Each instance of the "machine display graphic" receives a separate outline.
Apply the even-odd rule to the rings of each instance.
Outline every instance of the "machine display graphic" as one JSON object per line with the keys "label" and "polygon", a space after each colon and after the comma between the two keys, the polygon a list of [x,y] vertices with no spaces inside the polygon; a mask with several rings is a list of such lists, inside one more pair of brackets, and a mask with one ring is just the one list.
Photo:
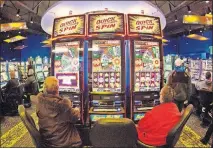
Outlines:
{"label": "machine display graphic", "polygon": [[74,41],[76,42],[66,42],[56,43],[55,48],[55,75],[59,80],[59,90],[62,91],[74,92],[78,92],[79,90],[79,70],[80,66],[79,59],[79,54],[80,42],[78,41]]}
{"label": "machine display graphic", "polygon": [[212,75],[212,59],[208,59],[206,60],[202,60],[202,68],[200,77],[200,81],[201,79],[202,81],[206,79],[205,78],[206,72],[210,72]]}
{"label": "machine display graphic", "polygon": [[191,74],[191,82],[193,83],[197,83],[195,82],[199,81],[200,78],[201,68],[202,67],[201,60],[197,59],[198,60],[190,60],[190,64]]}
{"label": "machine display graphic", "polygon": [[135,59],[135,70],[134,77],[135,81],[134,90],[137,91],[159,91],[160,89],[160,61],[159,56],[160,58],[159,51],[159,44],[158,42],[144,41],[134,41]]}
{"label": "machine display graphic", "polygon": [[18,62],[9,62],[9,73],[11,70],[15,71],[15,78],[19,78],[18,71]]}
{"label": "machine display graphic", "polygon": [[94,40],[93,43],[93,47],[95,47],[99,50],[95,51],[95,49],[92,53],[92,68],[93,74],[92,72],[93,82],[93,91],[103,91],[116,92],[120,92],[121,90],[121,73],[120,75],[121,69],[121,52],[120,41],[118,40]]}

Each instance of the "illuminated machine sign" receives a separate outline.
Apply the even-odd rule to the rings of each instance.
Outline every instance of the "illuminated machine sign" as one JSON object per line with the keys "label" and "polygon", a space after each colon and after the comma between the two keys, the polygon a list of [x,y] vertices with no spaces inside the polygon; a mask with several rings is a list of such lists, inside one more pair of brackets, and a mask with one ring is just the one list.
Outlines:
{"label": "illuminated machine sign", "polygon": [[76,41],[72,42],[66,42],[56,43],[55,46],[55,60],[54,67],[55,75],[59,80],[59,89],[60,91],[77,92],[79,91],[79,71],[80,67],[79,58],[79,51],[80,43],[79,41]]}
{"label": "illuminated machine sign", "polygon": [[128,14],[128,30],[129,34],[144,34],[157,35],[161,35],[161,32],[160,19],[157,17],[142,15],[132,14]]}
{"label": "illuminated machine sign", "polygon": [[4,39],[5,42],[10,43],[22,40],[27,39],[27,38],[19,35],[5,40]]}
{"label": "illuminated machine sign", "polygon": [[88,34],[106,33],[119,33],[123,34],[125,32],[124,19],[124,14],[122,14],[116,13],[118,14],[112,13],[114,14],[89,14],[88,19],[88,28],[89,26]]}
{"label": "illuminated machine sign", "polygon": [[27,22],[14,22],[16,23],[12,23],[0,24],[0,32],[4,32],[13,30],[28,29],[26,23]]}
{"label": "illuminated machine sign", "polygon": [[78,75],[80,75],[76,72],[77,73],[56,73],[56,77],[59,81],[59,90],[62,91],[77,91],[79,90],[74,89],[78,87],[78,79],[79,81]]}
{"label": "illuminated machine sign", "polygon": [[212,20],[212,16],[206,15],[208,16],[204,16],[190,15],[184,15],[183,19],[183,23],[188,24],[194,24],[209,25],[213,25]]}
{"label": "illuminated machine sign", "polygon": [[59,18],[56,18],[54,21],[53,34],[53,38],[56,37],[58,37],[68,35],[84,35],[85,33],[85,15],[77,15],[75,16],[71,16]]}
{"label": "illuminated machine sign", "polygon": [[95,114],[91,114],[90,117],[91,121],[96,121],[102,118],[123,118],[123,115],[118,114],[116,115],[103,115]]}

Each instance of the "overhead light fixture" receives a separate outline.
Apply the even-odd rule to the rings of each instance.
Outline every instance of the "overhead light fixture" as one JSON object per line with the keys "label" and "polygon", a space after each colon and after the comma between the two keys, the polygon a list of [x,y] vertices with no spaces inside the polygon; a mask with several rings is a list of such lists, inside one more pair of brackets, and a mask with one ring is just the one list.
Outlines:
{"label": "overhead light fixture", "polygon": [[20,34],[22,32],[19,31],[18,33]]}
{"label": "overhead light fixture", "polygon": [[20,12],[20,9],[18,9],[16,15],[18,17],[20,17],[20,14],[19,16]]}
{"label": "overhead light fixture", "polygon": [[202,32],[202,30],[199,31]]}
{"label": "overhead light fixture", "polygon": [[191,9],[189,5],[187,5],[188,13],[191,13]]}
{"label": "overhead light fixture", "polygon": [[175,20],[177,23],[178,20],[177,15],[175,15]]}
{"label": "overhead light fixture", "polygon": [[33,23],[33,18],[31,17],[30,23]]}
{"label": "overhead light fixture", "polygon": [[206,3],[209,3],[209,1],[206,1]]}

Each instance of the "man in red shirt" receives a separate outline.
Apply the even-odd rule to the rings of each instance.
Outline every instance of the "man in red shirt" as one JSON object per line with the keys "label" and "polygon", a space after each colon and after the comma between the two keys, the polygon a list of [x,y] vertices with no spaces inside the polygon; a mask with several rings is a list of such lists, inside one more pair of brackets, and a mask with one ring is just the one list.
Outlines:
{"label": "man in red shirt", "polygon": [[164,86],[161,91],[160,94],[160,100],[161,104],[155,107],[150,111],[145,114],[144,118],[143,118],[139,121],[137,129],[138,133],[138,137],[140,141],[148,145],[157,146],[162,146],[166,144],[166,138],[169,131],[177,124],[181,117],[181,113],[179,112],[178,108],[174,102],[173,104],[174,91],[171,87],[167,86]]}

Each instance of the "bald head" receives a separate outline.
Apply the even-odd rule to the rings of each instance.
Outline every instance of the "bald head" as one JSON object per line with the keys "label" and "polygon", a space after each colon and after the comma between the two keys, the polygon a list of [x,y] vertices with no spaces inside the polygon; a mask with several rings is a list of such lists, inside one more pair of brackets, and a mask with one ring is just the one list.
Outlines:
{"label": "bald head", "polygon": [[51,77],[47,77],[45,80],[44,85],[44,93],[56,95],[60,94],[59,93],[59,83],[57,78],[53,76],[49,76]]}

